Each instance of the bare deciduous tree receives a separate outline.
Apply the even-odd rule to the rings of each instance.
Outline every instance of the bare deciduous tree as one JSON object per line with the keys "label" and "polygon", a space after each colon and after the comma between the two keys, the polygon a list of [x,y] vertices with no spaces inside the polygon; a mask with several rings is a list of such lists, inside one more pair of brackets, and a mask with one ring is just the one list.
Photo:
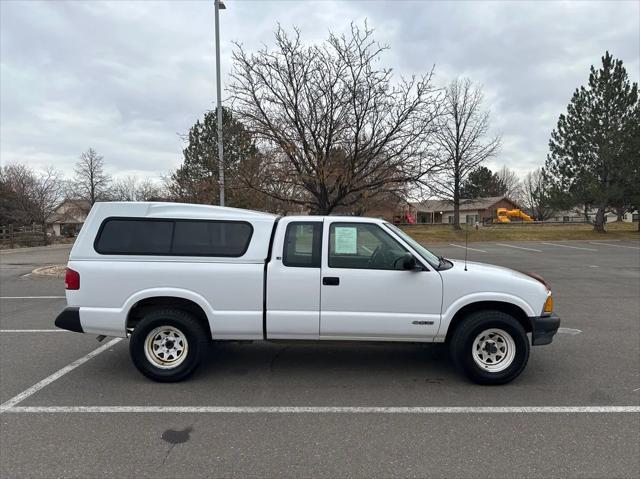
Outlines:
{"label": "bare deciduous tree", "polygon": [[103,157],[97,154],[98,153],[90,147],[86,152],[82,153],[78,162],[77,162],[74,170],[75,174],[73,185],[75,196],[89,201],[92,206],[97,201],[107,198],[109,184],[112,179],[104,171]]}
{"label": "bare deciduous tree", "polygon": [[134,176],[127,176],[127,177],[115,180],[111,183],[108,195],[109,199],[116,201],[156,201],[165,196],[163,190],[162,186],[154,182],[147,178],[140,180]]}
{"label": "bare deciduous tree", "polygon": [[41,226],[44,244],[48,244],[47,229],[47,221],[64,196],[64,185],[62,176],[55,168],[51,167],[42,172],[35,172],[25,165],[14,163],[5,166],[0,169],[0,184],[3,195],[2,202],[2,220],[23,225],[36,223]]}
{"label": "bare deciduous tree", "polygon": [[498,179],[503,187],[505,195],[517,203],[521,203],[523,200],[523,184],[515,172],[506,166],[503,166],[497,173]]}
{"label": "bare deciduous tree", "polygon": [[61,173],[53,167],[49,167],[44,172],[35,175],[31,197],[34,205],[33,216],[34,221],[42,226],[43,239],[45,246],[48,242],[47,229],[47,221],[64,197],[64,182]]}
{"label": "bare deciduous tree", "polygon": [[33,185],[35,181],[35,177],[33,171],[23,164],[15,163],[11,163],[0,167],[0,188],[2,201],[0,203],[0,224],[4,225],[9,224],[25,225],[33,222],[32,214],[34,207],[32,196]]}
{"label": "bare deciduous tree", "polygon": [[235,113],[257,139],[264,154],[260,167],[260,183],[249,185],[274,198],[309,208],[314,213],[327,214],[338,208],[348,208],[367,198],[404,188],[409,183],[418,181],[433,169],[437,160],[431,149],[438,110],[438,94],[432,84],[430,73],[420,77],[393,82],[391,70],[376,65],[386,47],[378,45],[372,38],[373,31],[365,25],[362,29],[352,24],[350,33],[340,36],[330,33],[328,40],[319,45],[303,46],[298,29],[292,36],[279,27],[275,33],[275,49],[265,47],[254,54],[246,52],[241,45],[236,44],[232,82],[229,88]]}
{"label": "bare deciduous tree", "polygon": [[496,154],[500,146],[500,138],[496,136],[485,140],[489,127],[489,112],[481,110],[481,105],[483,97],[481,89],[467,79],[462,80],[456,79],[450,83],[446,89],[443,114],[439,119],[436,137],[443,156],[444,166],[440,174],[431,179],[429,185],[433,193],[441,198],[448,199],[453,203],[454,211],[454,220],[453,227],[459,230],[460,187],[469,174],[484,161]]}
{"label": "bare deciduous tree", "polygon": [[528,173],[525,177],[523,184],[523,203],[526,208],[530,210],[536,220],[543,221],[551,217],[553,213],[553,208],[551,204],[548,182],[544,177],[544,173],[542,167]]}
{"label": "bare deciduous tree", "polygon": [[108,195],[110,200],[117,201],[136,201],[136,194],[137,178],[133,176],[126,176],[128,177],[113,180],[110,185]]}

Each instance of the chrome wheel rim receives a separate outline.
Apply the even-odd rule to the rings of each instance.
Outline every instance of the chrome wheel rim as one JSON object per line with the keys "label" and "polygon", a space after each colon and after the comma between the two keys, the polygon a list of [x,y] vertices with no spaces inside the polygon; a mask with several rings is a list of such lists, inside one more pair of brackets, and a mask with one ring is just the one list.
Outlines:
{"label": "chrome wheel rim", "polygon": [[188,351],[188,342],[185,335],[177,328],[170,326],[162,326],[154,329],[148,334],[145,340],[145,354],[148,361],[155,366],[162,369],[172,369],[177,367],[185,361]]}
{"label": "chrome wheel rim", "polygon": [[484,370],[490,372],[499,372],[504,370],[512,364],[515,358],[516,348],[515,343],[511,335],[502,329],[492,328],[483,331],[475,337],[472,347],[472,355],[475,363]]}

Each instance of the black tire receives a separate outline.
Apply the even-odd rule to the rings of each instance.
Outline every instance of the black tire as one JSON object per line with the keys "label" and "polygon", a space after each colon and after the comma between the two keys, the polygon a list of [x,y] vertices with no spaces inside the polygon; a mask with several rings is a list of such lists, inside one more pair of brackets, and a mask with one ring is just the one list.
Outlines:
{"label": "black tire", "polygon": [[[515,318],[505,312],[485,310],[472,313],[463,320],[454,331],[449,345],[452,358],[457,367],[463,372],[475,383],[489,385],[505,384],[513,380],[522,373],[528,361],[530,350],[529,340],[523,327]],[[481,333],[490,329],[497,329],[506,332],[515,345],[515,354],[510,365],[501,371],[490,371],[486,370],[492,365],[482,367],[474,358],[473,351],[474,342]],[[500,367],[497,362],[495,367]]]}
{"label": "black tire", "polygon": [[[209,345],[209,336],[200,323],[189,313],[175,309],[156,309],[147,313],[135,327],[130,339],[129,347],[131,359],[138,370],[147,377],[157,382],[174,382],[183,380],[195,370],[199,363],[202,355]],[[147,337],[158,328],[165,328],[160,331],[173,331],[179,339],[172,342],[173,336],[167,337],[169,344],[179,343],[185,352],[183,358],[178,353],[174,360],[179,364],[171,366],[171,353],[167,354],[165,368],[159,366],[147,357]],[[150,356],[160,363],[158,355],[149,351]],[[163,333],[156,333],[153,337],[162,338]]]}

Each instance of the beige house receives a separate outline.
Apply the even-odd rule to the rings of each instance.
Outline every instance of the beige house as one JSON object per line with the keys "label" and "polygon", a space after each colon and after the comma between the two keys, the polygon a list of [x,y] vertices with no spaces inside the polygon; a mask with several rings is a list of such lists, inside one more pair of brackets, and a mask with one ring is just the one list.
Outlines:
{"label": "beige house", "polygon": [[[463,224],[488,223],[497,217],[497,208],[516,209],[520,207],[517,204],[505,196],[488,197],[473,199],[460,199],[459,222]],[[413,217],[418,224],[454,224],[454,210],[453,203],[448,200],[425,200],[417,203],[410,203],[409,208],[409,215]]]}
{"label": "beige house", "polygon": [[55,236],[76,237],[91,208],[90,202],[85,200],[73,200],[67,199],[62,202],[54,211],[47,221],[47,230]]}

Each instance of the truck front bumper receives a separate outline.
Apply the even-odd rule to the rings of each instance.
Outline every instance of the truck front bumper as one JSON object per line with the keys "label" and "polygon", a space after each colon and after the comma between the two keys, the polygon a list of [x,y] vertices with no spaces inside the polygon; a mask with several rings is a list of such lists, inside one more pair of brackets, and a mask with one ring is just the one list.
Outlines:
{"label": "truck front bumper", "polygon": [[55,321],[55,326],[59,328],[75,332],[83,333],[83,331],[80,320],[79,307],[66,307],[57,317]]}
{"label": "truck front bumper", "polygon": [[560,325],[560,318],[554,312],[549,316],[530,317],[532,332],[532,344],[533,346],[550,344]]}

